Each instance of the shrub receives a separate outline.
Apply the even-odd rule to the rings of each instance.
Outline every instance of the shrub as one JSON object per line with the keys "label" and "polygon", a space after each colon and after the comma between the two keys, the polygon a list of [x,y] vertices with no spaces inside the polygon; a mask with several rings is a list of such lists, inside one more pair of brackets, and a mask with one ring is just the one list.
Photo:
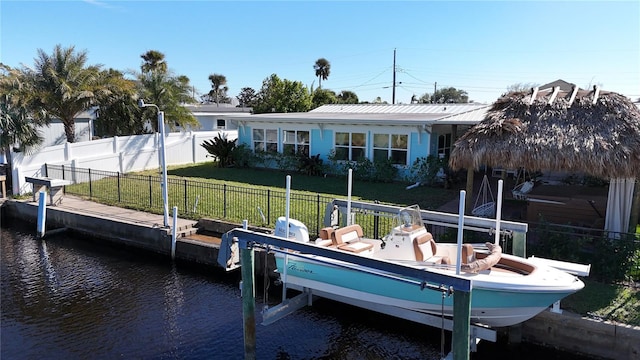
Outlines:
{"label": "shrub", "polygon": [[236,146],[237,139],[230,141],[227,138],[226,134],[219,133],[217,137],[212,140],[206,140],[200,145],[213,157],[217,160],[218,167],[227,167],[233,164],[233,153]]}
{"label": "shrub", "polygon": [[447,167],[447,163],[445,159],[434,155],[430,155],[427,157],[421,157],[416,159],[412,165],[410,170],[410,174],[408,178],[409,182],[419,182],[428,185],[433,186],[434,184],[442,182],[442,180],[439,176],[441,169],[445,169]]}
{"label": "shrub", "polygon": [[320,153],[314,156],[309,156],[305,154],[298,155],[298,171],[302,173],[307,175],[311,175],[315,176],[322,175],[323,171],[323,161],[320,157]]}

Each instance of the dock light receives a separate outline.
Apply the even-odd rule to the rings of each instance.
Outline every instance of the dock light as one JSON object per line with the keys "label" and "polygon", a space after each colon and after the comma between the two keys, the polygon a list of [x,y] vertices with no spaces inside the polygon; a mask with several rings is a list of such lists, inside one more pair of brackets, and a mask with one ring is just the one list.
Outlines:
{"label": "dock light", "polygon": [[143,99],[138,99],[138,105],[140,108],[149,107],[156,107],[158,114],[158,130],[160,133],[160,151],[162,174],[162,181],[161,188],[162,188],[163,204],[164,226],[165,228],[169,227],[168,218],[168,198],[167,175],[166,157],[165,144],[165,138],[164,111],[161,111],[157,105],[153,104],[146,104]]}

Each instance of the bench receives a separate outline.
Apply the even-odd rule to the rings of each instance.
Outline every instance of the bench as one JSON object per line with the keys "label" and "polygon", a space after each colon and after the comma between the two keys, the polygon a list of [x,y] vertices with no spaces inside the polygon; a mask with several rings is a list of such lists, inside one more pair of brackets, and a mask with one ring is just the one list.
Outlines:
{"label": "bench", "polygon": [[363,236],[362,228],[357,224],[352,224],[335,230],[331,235],[333,243],[338,249],[356,253],[364,252],[373,248],[373,244],[368,243],[360,240]]}
{"label": "bench", "polygon": [[33,184],[33,201],[37,201],[37,194],[41,191],[49,191],[49,205],[56,205],[62,201],[62,197],[64,193],[64,186],[73,184],[68,180],[57,179],[46,177],[25,177],[25,182]]}

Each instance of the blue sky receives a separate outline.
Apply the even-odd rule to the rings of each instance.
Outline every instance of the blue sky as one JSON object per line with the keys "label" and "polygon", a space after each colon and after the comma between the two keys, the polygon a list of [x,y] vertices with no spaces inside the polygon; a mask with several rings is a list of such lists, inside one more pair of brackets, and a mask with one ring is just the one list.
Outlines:
{"label": "blue sky", "polygon": [[39,48],[50,54],[56,44],[88,51],[89,64],[101,64],[106,68],[140,71],[141,55],[149,50],[157,50],[165,54],[169,68],[176,74],[188,76],[198,93],[210,90],[209,74],[218,73],[226,76],[231,97],[235,97],[243,87],[261,88],[263,80],[274,73],[280,77],[318,87],[312,64],[322,56],[331,62],[331,74],[322,87],[338,92],[348,90],[356,92],[361,101],[372,101],[378,96],[390,103],[392,99],[393,53],[396,48],[396,103],[408,103],[414,93],[419,96],[434,89],[451,86],[467,91],[471,100],[491,103],[511,85],[518,83],[545,83],[560,79],[585,87],[594,85],[635,98],[640,98],[640,1],[606,2],[582,1],[552,2],[530,1],[442,1],[351,1],[259,1],[255,2],[241,1],[28,1],[0,0],[0,61],[10,66],[32,65]]}

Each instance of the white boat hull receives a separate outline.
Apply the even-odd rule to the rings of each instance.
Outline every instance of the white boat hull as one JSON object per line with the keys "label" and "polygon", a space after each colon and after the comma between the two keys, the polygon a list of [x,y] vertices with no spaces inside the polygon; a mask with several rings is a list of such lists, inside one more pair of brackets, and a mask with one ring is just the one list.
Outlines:
{"label": "white boat hull", "polygon": [[[376,310],[374,304],[382,304],[420,313],[449,317],[453,316],[453,302],[451,296],[445,296],[444,300],[441,292],[427,289],[421,290],[417,284],[409,284],[381,277],[369,268],[362,271],[330,265],[331,259],[321,258],[321,262],[305,257],[299,257],[288,254],[286,274],[284,270],[284,256],[277,256],[276,260],[282,281],[288,288],[307,288],[372,304],[369,308]],[[576,278],[563,272],[544,268],[536,275],[525,280],[525,275],[520,279],[506,276],[501,284],[499,276],[487,274],[462,274],[474,280],[472,293],[471,322],[494,327],[502,327],[514,325],[526,321],[543,311],[555,302],[583,287],[583,283]],[[553,284],[549,284],[550,276],[556,276]]]}

